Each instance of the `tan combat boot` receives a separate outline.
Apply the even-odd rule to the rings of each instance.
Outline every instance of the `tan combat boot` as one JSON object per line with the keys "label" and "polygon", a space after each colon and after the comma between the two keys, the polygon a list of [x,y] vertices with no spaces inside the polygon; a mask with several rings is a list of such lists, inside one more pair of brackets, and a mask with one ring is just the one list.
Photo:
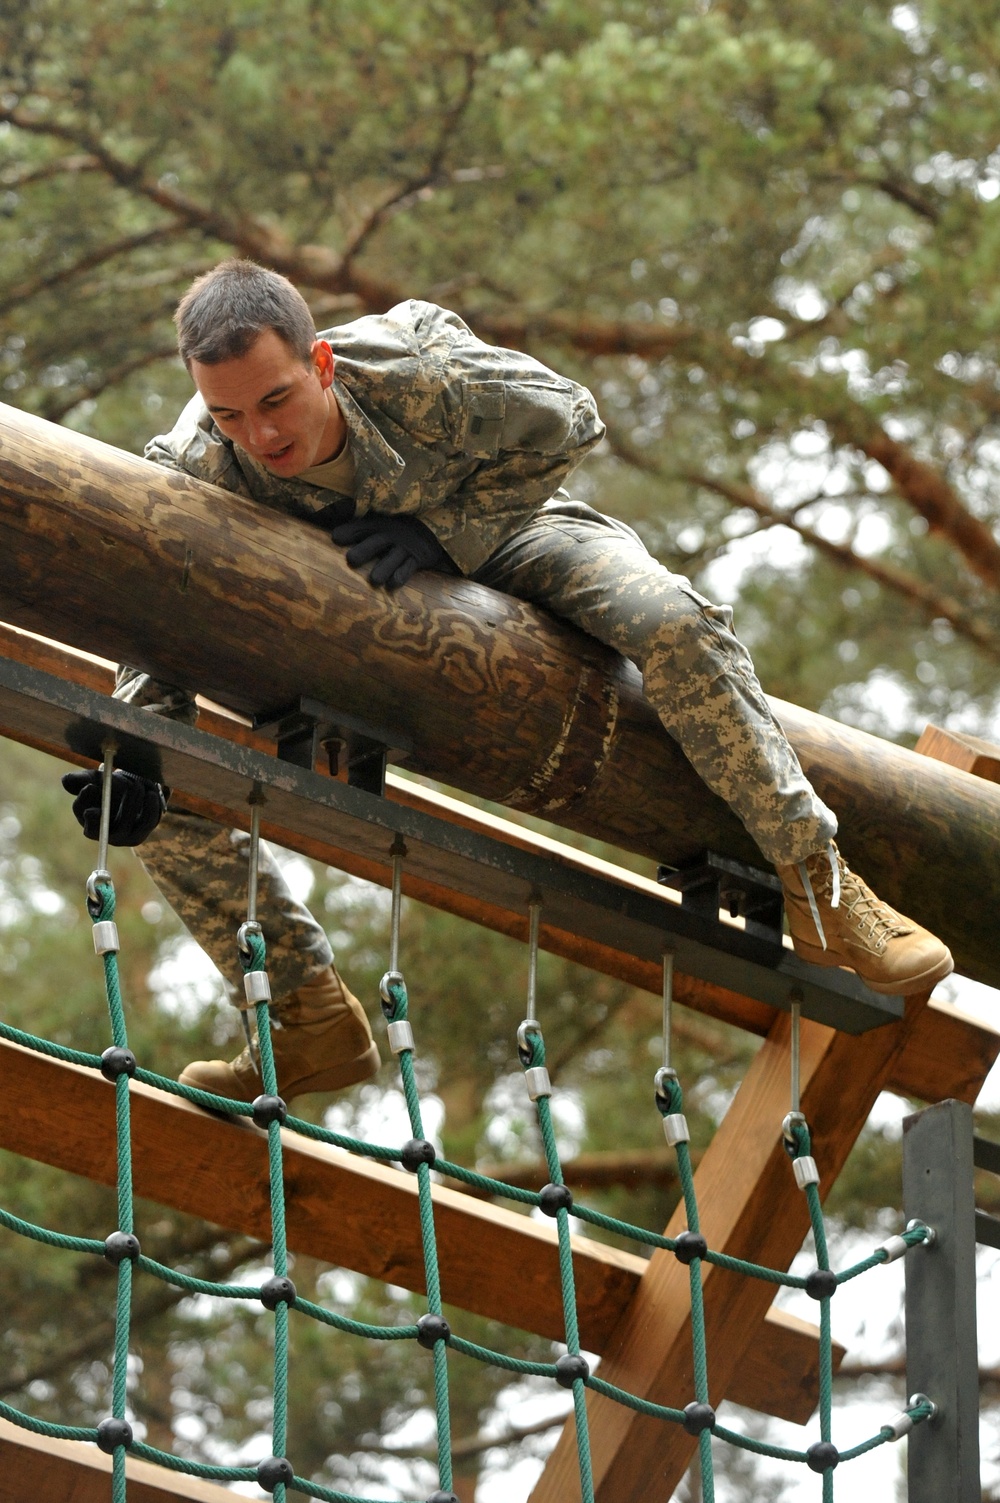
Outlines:
{"label": "tan combat boot", "polygon": [[[382,1063],[363,1008],[342,981],[332,965],[282,1000],[271,1004],[272,1017],[281,1025],[271,1033],[279,1093],[286,1102],[302,1094],[339,1090],[373,1077]],[[179,1083],[229,1098],[251,1100],[264,1091],[257,1064],[248,1047],[230,1063],[220,1060],[194,1061],[181,1072]]]}
{"label": "tan combat boot", "polygon": [[954,970],[950,950],[935,936],[888,906],[850,869],[831,840],[828,847],[796,865],[776,867],[784,889],[785,909],[795,952],[810,963],[826,967],[844,966],[854,969],[872,991],[882,994],[908,995],[929,989]]}

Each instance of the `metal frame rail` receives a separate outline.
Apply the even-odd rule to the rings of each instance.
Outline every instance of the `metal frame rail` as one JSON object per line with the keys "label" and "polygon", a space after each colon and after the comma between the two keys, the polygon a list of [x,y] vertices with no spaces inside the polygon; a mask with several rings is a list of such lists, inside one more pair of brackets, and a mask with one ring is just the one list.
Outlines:
{"label": "metal frame rail", "polygon": [[109,735],[117,742],[117,764],[158,778],[176,791],[204,799],[245,824],[248,793],[255,787],[263,796],[268,818],[290,833],[325,838],[340,848],[386,861],[397,836],[406,842],[408,872],[508,910],[526,912],[531,902],[542,902],[545,921],[573,934],[603,942],[643,960],[658,962],[669,951],[679,971],[787,1011],[797,1001],[804,1016],[854,1035],[902,1018],[902,999],[874,994],[850,971],[812,967],[754,923],[729,922],[682,901],[653,882],[623,872],[620,881],[579,869],[571,857],[542,856],[399,804],[366,789],[154,715],[33,668],[0,657],[0,735],[7,726],[75,755],[99,760]]}
{"label": "metal frame rail", "polygon": [[1000,1249],[1000,1220],[975,1208],[974,1168],[1000,1173],[1000,1145],[974,1136],[972,1107],[949,1099],[904,1119],[903,1147],[903,1213],[935,1228],[935,1240],[920,1257],[905,1259],[906,1373],[908,1394],[926,1393],[937,1405],[937,1415],[909,1435],[908,1460],[908,1503],[982,1503],[979,1442],[979,1392],[975,1263],[977,1243]]}

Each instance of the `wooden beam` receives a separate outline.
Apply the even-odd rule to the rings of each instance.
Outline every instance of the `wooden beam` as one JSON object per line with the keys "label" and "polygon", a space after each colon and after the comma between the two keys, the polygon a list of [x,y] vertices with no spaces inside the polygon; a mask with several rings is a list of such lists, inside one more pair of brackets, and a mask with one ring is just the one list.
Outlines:
{"label": "wooden beam", "polygon": [[[38,1436],[0,1418],[0,1503],[109,1503],[111,1496],[112,1458],[99,1451],[95,1445]],[[131,1456],[125,1460],[129,1503],[210,1503],[233,1503],[233,1491],[194,1477],[178,1474]]]}
{"label": "wooden beam", "polygon": [[[790,1019],[779,1016],[695,1172],[702,1231],[713,1249],[773,1267],[786,1268],[803,1243],[809,1224],[806,1196],[796,1187],[779,1129],[789,1101]],[[927,1001],[924,997],[908,998],[906,1019],[857,1039],[803,1021],[801,1059],[802,1109],[807,1118],[825,1195],[836,1178]],[[694,1398],[688,1272],[671,1254],[657,1251],[600,1367],[601,1377],[654,1401],[681,1407]],[[591,1392],[587,1395],[597,1503],[661,1503],[679,1483],[697,1442],[680,1427],[642,1416]],[[709,1378],[713,1402],[718,1403],[750,1350],[759,1314],[770,1305],[770,1289],[759,1281],[703,1264]],[[576,1452],[572,1419],[565,1428],[532,1495],[532,1503],[563,1503],[577,1496]],[[686,1225],[682,1202],[667,1229],[674,1236]]]}
{"label": "wooden beam", "polygon": [[[391,745],[406,744],[408,767],[470,793],[549,817],[582,833],[675,865],[707,848],[759,863],[754,843],[724,802],[709,793],[645,701],[638,670],[581,633],[518,600],[427,571],[391,597],[347,568],[342,555],[316,527],[10,408],[0,408],[0,587],[8,620],[138,666],[169,682],[185,681],[232,708],[248,712],[277,710],[305,694],[384,730]],[[1000,963],[990,906],[980,896],[1000,886],[1000,788],[785,703],[774,706],[811,780],[840,816],[844,852],[882,896],[936,930],[951,945],[960,970],[988,984],[1000,983]]]}
{"label": "wooden beam", "polygon": [[247,824],[250,792],[256,788],[272,825],[386,864],[396,840],[405,842],[407,871],[423,880],[449,887],[479,902],[525,912],[533,892],[543,904],[547,922],[582,938],[621,948],[639,960],[661,965],[665,946],[673,951],[678,970],[718,985],[739,989],[772,1006],[787,1007],[794,988],[805,1016],[856,1033],[902,1015],[901,999],[871,993],[851,970],[820,970],[800,959],[780,934],[761,936],[741,920],[695,911],[661,884],[549,841],[541,852],[462,827],[463,820],[443,820],[274,756],[230,743],[208,733],[0,658],[0,729],[99,759],[109,735],[115,740],[124,767],[159,778],[178,795],[209,801],[227,823]]}
{"label": "wooden beam", "polygon": [[921,734],[915,746],[916,752],[995,783],[1000,783],[1000,746],[981,738],[928,725]]}
{"label": "wooden beam", "polygon": [[[416,1291],[425,1289],[415,1177],[286,1131],[284,1141],[288,1241],[292,1249]],[[133,1171],[136,1194],[268,1242],[270,1220],[266,1137],[244,1118],[234,1121],[208,1113],[173,1095],[132,1082]],[[564,1333],[555,1227],[436,1184],[433,1193],[444,1299],[473,1312],[558,1340]],[[0,1040],[0,1090],[18,1108],[0,1116],[0,1147],[111,1186],[116,1182],[114,1091],[97,1071],[66,1064]],[[818,1378],[816,1329],[776,1310],[761,1313],[754,1362],[735,1375],[729,1394],[736,1401],[803,1424],[815,1406]],[[590,1351],[604,1352],[645,1273],[647,1260],[578,1236],[574,1240],[576,1286],[583,1342]]]}
{"label": "wooden beam", "polygon": [[[1000,1031],[944,1003],[932,1002],[920,1018],[886,1088],[930,1102],[950,1098],[973,1103],[1000,1050]],[[634,880],[635,875],[514,823],[478,810],[390,773],[386,791],[389,799],[533,853],[551,854],[617,880]],[[113,665],[0,622],[0,655],[99,693],[111,693],[114,678]],[[543,949],[657,994],[661,986],[660,964],[543,922],[540,938]],[[407,896],[523,941],[527,938],[526,912],[482,901],[404,870],[403,885]],[[679,972],[675,977],[675,999],[705,1014],[764,1037],[776,1017],[773,1007]],[[385,887],[391,885],[391,867],[382,861],[276,825],[264,817],[264,836],[283,846]],[[212,735],[262,751],[273,751],[273,743],[230,715],[203,704],[199,724]],[[67,758],[66,750],[27,735],[16,727],[5,727],[5,733],[58,757]],[[183,804],[211,818],[228,819],[227,811],[189,796]]]}

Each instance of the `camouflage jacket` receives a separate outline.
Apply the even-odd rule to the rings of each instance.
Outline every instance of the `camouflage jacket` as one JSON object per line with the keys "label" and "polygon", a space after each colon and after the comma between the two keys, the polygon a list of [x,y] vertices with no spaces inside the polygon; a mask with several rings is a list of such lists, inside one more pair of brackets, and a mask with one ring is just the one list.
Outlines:
{"label": "camouflage jacket", "polygon": [[[337,358],[333,391],[346,421],[356,469],[356,513],[415,514],[429,527],[464,574],[470,574],[539,510],[605,432],[590,392],[523,353],[483,343],[455,313],[412,299],[381,315],[368,316],[323,332]],[[330,503],[330,492],[302,480],[276,478],[219,432],[201,398],[195,395],[169,434],[151,439],[145,457],[270,505],[306,516],[320,513]]]}

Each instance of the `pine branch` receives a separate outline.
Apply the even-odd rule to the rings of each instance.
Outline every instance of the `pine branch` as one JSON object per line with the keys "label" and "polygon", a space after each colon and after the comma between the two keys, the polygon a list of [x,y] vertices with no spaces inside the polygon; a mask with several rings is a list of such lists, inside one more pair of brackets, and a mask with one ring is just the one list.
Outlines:
{"label": "pine branch", "polygon": [[1000,661],[1000,636],[986,623],[972,614],[955,598],[939,591],[916,576],[889,563],[860,555],[847,545],[834,543],[797,519],[792,512],[775,507],[753,488],[700,473],[688,473],[682,477],[691,483],[712,491],[728,500],[734,505],[752,510],[769,525],[784,525],[797,533],[818,551],[842,567],[859,570],[917,606],[931,620],[938,618],[947,620],[954,630],[996,659]]}
{"label": "pine branch", "polygon": [[69,413],[84,402],[95,399],[105,391],[125,380],[131,375],[154,364],[176,358],[176,345],[170,344],[144,351],[133,358],[123,361],[107,370],[99,373],[68,397],[63,395],[41,402],[40,416],[57,423],[62,422]]}
{"label": "pine branch", "polygon": [[100,170],[101,165],[97,158],[89,154],[77,154],[70,156],[54,159],[46,163],[23,169],[0,174],[0,186],[6,190],[18,191],[37,182],[44,181],[66,173],[76,174]]}
{"label": "pine branch", "polygon": [[899,496],[927,521],[930,530],[946,538],[959,552],[972,572],[994,589],[1000,588],[1000,546],[990,527],[971,513],[958,494],[938,469],[916,457],[910,449],[890,436],[878,423],[874,423],[860,405],[819,412],[837,441],[856,448],[883,467],[893,480]]}
{"label": "pine branch", "polygon": [[[511,1425],[499,1437],[491,1437],[481,1434],[457,1439],[452,1442],[451,1452],[454,1459],[461,1459],[478,1455],[491,1449],[517,1444],[526,1439],[563,1425],[569,1412],[519,1426]],[[404,1459],[419,1459],[433,1461],[438,1457],[436,1447],[397,1447],[385,1446],[376,1449],[373,1454]]]}
{"label": "pine branch", "polygon": [[[895,1357],[877,1361],[844,1363],[834,1375],[834,1381],[859,1379],[865,1377],[883,1377],[906,1378],[906,1363],[905,1354],[900,1354]],[[979,1367],[979,1387],[987,1387],[1000,1383],[1000,1366]]]}
{"label": "pine branch", "polygon": [[[79,1335],[76,1340],[62,1344],[58,1350],[29,1367],[21,1368],[0,1378],[0,1396],[12,1394],[27,1388],[33,1383],[55,1377],[82,1361],[104,1354],[109,1356],[115,1333],[115,1319],[113,1312]],[[185,1291],[158,1281],[151,1292],[133,1300],[132,1320],[137,1327],[172,1308],[187,1296]],[[231,1244],[223,1261],[212,1260],[208,1271],[216,1282],[225,1282],[228,1275],[260,1249],[260,1244],[252,1239],[241,1238]],[[219,1244],[219,1232],[208,1228],[198,1240],[198,1251],[207,1252]],[[84,1276],[84,1284],[91,1281]]]}
{"label": "pine branch", "polygon": [[118,257],[171,238],[186,230],[186,226],[179,224],[166,224],[96,247],[70,264],[57,270],[43,274],[14,288],[0,304],[0,317],[33,296],[52,289]]}
{"label": "pine branch", "polygon": [[463,58],[465,69],[465,79],[456,101],[444,116],[439,134],[425,172],[393,191],[385,201],[369,213],[351,239],[341,258],[341,268],[346,273],[369,240],[383,224],[420,200],[421,193],[448,179],[444,171],[444,161],[455,132],[467,110],[473,95],[477,74],[476,59],[467,53]]}

